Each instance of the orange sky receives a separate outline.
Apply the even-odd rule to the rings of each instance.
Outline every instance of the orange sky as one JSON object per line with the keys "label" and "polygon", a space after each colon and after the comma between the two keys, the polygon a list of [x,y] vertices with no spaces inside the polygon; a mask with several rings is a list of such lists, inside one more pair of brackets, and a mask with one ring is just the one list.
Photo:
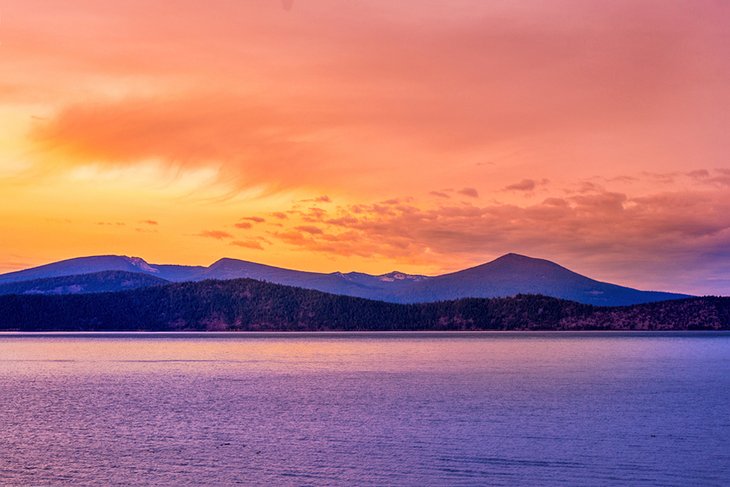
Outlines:
{"label": "orange sky", "polygon": [[2,6],[0,21],[0,272],[80,255],[113,253],[139,256],[156,263],[208,264],[224,256],[307,270],[439,273],[481,263],[510,251],[551,259],[593,277],[640,287],[700,293],[730,293],[730,89],[730,3],[719,1],[399,1],[251,0],[247,1],[25,0]]}

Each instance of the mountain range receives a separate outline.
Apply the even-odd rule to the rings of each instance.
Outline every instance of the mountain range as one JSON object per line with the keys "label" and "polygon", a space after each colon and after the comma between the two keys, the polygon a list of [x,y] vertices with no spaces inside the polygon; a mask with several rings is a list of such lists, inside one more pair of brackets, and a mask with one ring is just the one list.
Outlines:
{"label": "mountain range", "polygon": [[550,261],[511,253],[484,264],[456,272],[435,276],[412,275],[396,271],[381,275],[350,272],[321,273],[292,270],[240,260],[224,258],[207,267],[151,264],[140,258],[114,255],[81,257],[0,275],[0,295],[23,294],[80,294],[119,291],[159,286],[175,282],[195,282],[209,280],[227,280],[244,278],[341,295],[395,303],[425,303],[468,298],[497,298],[525,294],[542,295],[597,306],[623,306],[685,298],[689,296],[680,294],[640,290],[594,280],[574,272]]}

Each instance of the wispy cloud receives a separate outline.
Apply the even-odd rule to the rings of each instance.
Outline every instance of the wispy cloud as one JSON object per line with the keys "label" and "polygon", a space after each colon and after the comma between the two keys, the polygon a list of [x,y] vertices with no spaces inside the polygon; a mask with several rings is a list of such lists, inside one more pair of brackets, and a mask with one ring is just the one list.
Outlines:
{"label": "wispy cloud", "polygon": [[303,225],[301,226],[294,227],[299,231],[302,232],[309,234],[321,234],[324,232],[319,227],[312,225]]}
{"label": "wispy cloud", "polygon": [[246,217],[242,218],[242,220],[249,221],[255,223],[262,223],[266,221],[265,218],[256,216],[251,216],[253,217]]}
{"label": "wispy cloud", "polygon": [[234,236],[227,232],[219,230],[206,230],[199,232],[196,236],[215,239],[218,240],[234,238],[232,237]]}
{"label": "wispy cloud", "polygon": [[260,241],[254,240],[235,240],[231,242],[231,245],[239,247],[251,249],[256,250],[262,250],[264,249]]}
{"label": "wispy cloud", "polygon": [[467,187],[458,191],[459,194],[473,198],[478,198],[479,194],[477,190],[473,188],[469,187]]}
{"label": "wispy cloud", "polygon": [[533,179],[522,179],[521,181],[509,185],[504,188],[507,191],[512,191],[531,192],[535,190],[538,186],[543,186],[550,182],[546,179],[537,180]]}

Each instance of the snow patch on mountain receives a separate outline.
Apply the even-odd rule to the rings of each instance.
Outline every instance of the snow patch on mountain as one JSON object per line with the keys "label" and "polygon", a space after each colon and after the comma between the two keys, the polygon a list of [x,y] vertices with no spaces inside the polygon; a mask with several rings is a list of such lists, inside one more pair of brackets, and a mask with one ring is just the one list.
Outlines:
{"label": "snow patch on mountain", "polygon": [[134,267],[138,268],[143,271],[149,273],[159,273],[159,270],[151,266],[143,259],[139,257],[129,257],[128,260]]}
{"label": "snow patch on mountain", "polygon": [[412,275],[397,271],[394,271],[387,274],[377,276],[380,281],[385,282],[407,281],[411,281],[416,282],[424,280],[428,278],[427,276],[417,275]]}

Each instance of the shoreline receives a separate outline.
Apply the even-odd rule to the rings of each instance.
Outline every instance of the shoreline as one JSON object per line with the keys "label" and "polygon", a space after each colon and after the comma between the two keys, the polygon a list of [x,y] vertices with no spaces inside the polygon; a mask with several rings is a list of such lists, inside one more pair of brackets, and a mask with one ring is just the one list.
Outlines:
{"label": "shoreline", "polygon": [[0,338],[27,337],[64,337],[68,338],[79,337],[128,337],[151,338],[159,337],[198,338],[263,338],[286,337],[296,338],[321,337],[391,337],[414,336],[439,338],[458,337],[499,336],[575,336],[579,335],[646,336],[667,336],[730,335],[730,330],[489,330],[457,331],[429,330],[419,331],[404,330],[374,331],[343,331],[330,330],[326,331],[169,331],[0,331]]}

